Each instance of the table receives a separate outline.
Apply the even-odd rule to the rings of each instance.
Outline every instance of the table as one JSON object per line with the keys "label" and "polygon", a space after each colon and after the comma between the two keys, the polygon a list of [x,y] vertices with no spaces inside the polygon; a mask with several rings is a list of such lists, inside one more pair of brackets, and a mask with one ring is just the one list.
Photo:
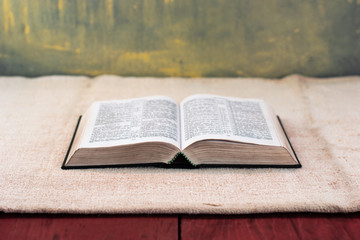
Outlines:
{"label": "table", "polygon": [[236,215],[118,215],[78,215],[24,214],[14,214],[0,213],[0,227],[1,239],[120,239],[237,239],[355,239],[360,237],[360,213],[342,214],[296,213]]}

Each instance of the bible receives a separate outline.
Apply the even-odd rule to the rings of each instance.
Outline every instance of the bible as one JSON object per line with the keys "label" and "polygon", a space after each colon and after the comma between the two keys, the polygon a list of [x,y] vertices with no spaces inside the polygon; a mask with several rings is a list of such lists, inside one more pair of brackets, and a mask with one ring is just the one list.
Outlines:
{"label": "bible", "polygon": [[180,155],[190,166],[197,167],[225,167],[229,166],[250,167],[302,167],[292,147],[279,118],[275,115],[270,107],[262,99],[245,99],[212,95],[199,94],[187,97],[179,104],[167,96],[156,96],[132,99],[94,102],[79,120],[74,135],[62,166],[62,169],[125,166],[171,166]]}

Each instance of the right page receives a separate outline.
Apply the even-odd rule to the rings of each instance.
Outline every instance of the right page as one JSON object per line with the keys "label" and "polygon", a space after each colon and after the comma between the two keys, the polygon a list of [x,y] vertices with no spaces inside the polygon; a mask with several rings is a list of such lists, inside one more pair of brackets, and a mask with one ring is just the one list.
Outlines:
{"label": "right page", "polygon": [[181,119],[181,143],[182,150],[195,142],[209,139],[231,141],[276,146],[281,146],[282,144],[276,133],[276,127],[273,121],[273,114],[270,109],[263,100],[255,99],[245,99],[226,97],[214,95],[206,95],[202,94],[191,96],[183,100],[180,107]]}

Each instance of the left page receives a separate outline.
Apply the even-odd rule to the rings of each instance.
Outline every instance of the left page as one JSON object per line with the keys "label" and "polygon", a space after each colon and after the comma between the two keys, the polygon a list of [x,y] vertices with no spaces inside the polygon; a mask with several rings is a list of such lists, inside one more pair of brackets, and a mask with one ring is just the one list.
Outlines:
{"label": "left page", "polygon": [[150,97],[122,100],[94,102],[90,107],[88,116],[90,116],[84,133],[79,146],[81,148],[107,147],[147,142],[164,142],[172,144],[180,149],[180,135],[179,112],[179,107],[177,103],[169,97],[161,96]]}

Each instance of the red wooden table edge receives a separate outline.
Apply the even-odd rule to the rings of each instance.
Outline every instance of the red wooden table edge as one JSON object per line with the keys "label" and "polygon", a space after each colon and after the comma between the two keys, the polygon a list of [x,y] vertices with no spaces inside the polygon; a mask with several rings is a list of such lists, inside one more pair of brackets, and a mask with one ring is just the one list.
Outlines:
{"label": "red wooden table edge", "polygon": [[38,239],[60,238],[75,239],[100,238],[116,239],[120,236],[124,239],[145,238],[154,239],[215,239],[286,239],[290,237],[294,239],[310,238],[315,239],[339,239],[352,239],[360,237],[360,212],[353,213],[283,213],[224,215],[158,214],[44,214],[0,213],[0,232],[3,239],[13,239],[17,238]]}
{"label": "red wooden table edge", "polygon": [[277,239],[337,239],[360,239],[360,212],[348,213],[303,213],[279,213],[259,214],[218,216],[216,215],[182,215],[180,227],[182,239]]}
{"label": "red wooden table edge", "polygon": [[176,215],[139,215],[99,214],[32,214],[10,213],[0,213],[0,227],[1,239],[120,239],[147,239],[175,239],[179,238],[179,217]]}

